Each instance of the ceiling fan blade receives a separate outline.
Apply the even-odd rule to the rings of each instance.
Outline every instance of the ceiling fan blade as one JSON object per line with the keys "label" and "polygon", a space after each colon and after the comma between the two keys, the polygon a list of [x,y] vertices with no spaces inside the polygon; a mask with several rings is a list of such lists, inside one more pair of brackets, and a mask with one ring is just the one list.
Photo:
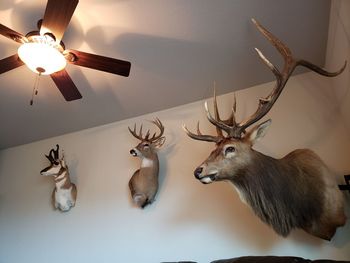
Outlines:
{"label": "ceiling fan blade", "polygon": [[82,96],[72,80],[65,69],[62,70],[54,73],[50,75],[53,80],[60,91],[66,100],[66,101],[70,101],[80,99],[82,98]]}
{"label": "ceiling fan blade", "polygon": [[70,54],[72,59],[68,59],[69,63],[93,69],[107,72],[127,77],[129,76],[131,64],[130,62],[102,56],[83,52],[75,50],[67,50]]}
{"label": "ceiling fan blade", "polygon": [[40,30],[40,34],[43,35],[46,33],[51,33],[56,37],[56,42],[60,42],[75,10],[79,0],[48,0],[43,20],[41,26]]}
{"label": "ceiling fan blade", "polygon": [[26,37],[19,33],[7,27],[2,24],[0,24],[0,34],[19,43],[23,43],[27,42],[27,41]]}
{"label": "ceiling fan blade", "polygon": [[23,65],[25,64],[19,59],[19,58],[17,54],[13,55],[4,59],[0,60],[0,74],[4,73],[11,70]]}

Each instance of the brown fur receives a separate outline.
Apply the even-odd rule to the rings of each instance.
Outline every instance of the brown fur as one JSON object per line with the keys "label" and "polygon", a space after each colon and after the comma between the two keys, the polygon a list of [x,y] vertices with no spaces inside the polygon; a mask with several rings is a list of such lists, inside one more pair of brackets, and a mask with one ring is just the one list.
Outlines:
{"label": "brown fur", "polygon": [[[279,235],[287,236],[293,228],[301,228],[312,235],[328,240],[332,238],[336,231],[337,227],[345,225],[346,217],[344,213],[344,202],[342,194],[338,189],[334,174],[332,174],[322,160],[313,152],[307,149],[301,149],[293,151],[281,159],[275,159],[252,149],[255,138],[264,135],[251,132],[241,139],[228,138],[221,141],[207,159],[201,165],[202,172],[197,178],[203,182],[208,183],[202,179],[211,175],[212,181],[228,180],[235,186],[243,199],[260,219],[271,226]],[[230,146],[235,148],[234,153],[225,155],[225,149]]]}
{"label": "brown fur", "polygon": [[129,182],[129,186],[132,198],[134,202],[138,207],[143,208],[154,201],[155,196],[158,190],[158,185],[159,162],[157,154],[157,148],[159,148],[163,145],[165,141],[165,137],[163,135],[164,131],[164,127],[160,120],[157,118],[153,121],[151,121],[160,131],[158,135],[157,135],[156,131],[151,137],[150,130],[147,131],[145,136],[143,136],[142,131],[142,124],[137,134],[136,129],[136,123],[133,130],[128,127],[131,134],[136,138],[140,140],[140,143],[134,148],[130,150],[130,154],[136,157],[138,157],[142,160],[141,167],[134,173]]}
{"label": "brown fur", "polygon": [[345,220],[343,198],[335,182],[334,175],[330,173],[327,167],[318,156],[309,150],[296,150],[279,160],[266,156],[251,149],[256,140],[263,137],[272,120],[265,121],[246,133],[248,127],[262,119],[271,109],[283,90],[289,78],[297,66],[303,66],[321,75],[329,77],[335,77],[344,71],[346,64],[339,70],[335,72],[329,72],[305,60],[294,58],[290,49],[286,45],[254,19],[251,20],[266,39],[274,46],[284,59],[284,64],[281,70],[271,63],[259,49],[255,49],[262,60],[276,76],[276,84],[268,96],[259,99],[258,107],[252,115],[241,122],[236,122],[236,99],[234,101],[230,117],[225,120],[221,120],[214,88],[214,106],[215,118],[211,115],[206,101],[205,107],[208,120],[216,126],[217,136],[205,135],[200,132],[198,122],[197,129],[197,134],[192,133],[184,125],[183,128],[189,137],[196,140],[215,142],[217,147],[203,164],[194,171],[195,177],[203,183],[210,183],[214,181],[229,180],[236,186],[243,200],[247,202],[262,220],[272,226],[278,234],[286,236],[292,228],[299,227],[313,235],[329,240],[334,234],[337,227],[345,224]]}
{"label": "brown fur", "polygon": [[[158,165],[153,168],[142,168],[137,170],[133,175],[129,182],[129,187],[131,192],[131,196],[132,196],[137,206],[143,208],[147,205],[152,203],[158,190]],[[138,195],[139,197],[136,203],[134,198]]]}

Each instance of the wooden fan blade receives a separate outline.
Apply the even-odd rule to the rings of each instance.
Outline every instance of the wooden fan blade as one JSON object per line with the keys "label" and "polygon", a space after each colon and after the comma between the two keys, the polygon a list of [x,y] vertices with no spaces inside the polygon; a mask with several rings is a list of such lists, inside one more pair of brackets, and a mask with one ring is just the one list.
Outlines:
{"label": "wooden fan blade", "polygon": [[13,55],[4,59],[0,60],[0,74],[4,73],[11,70],[21,66],[25,64],[19,59],[19,58],[17,54]]}
{"label": "wooden fan blade", "polygon": [[67,50],[70,54],[72,59],[68,59],[69,63],[93,69],[107,72],[127,77],[129,76],[131,64],[130,62],[102,56],[83,52],[75,50]]}
{"label": "wooden fan blade", "polygon": [[54,73],[50,75],[53,80],[60,91],[66,100],[66,101],[70,101],[80,99],[82,98],[82,96],[72,80],[65,69],[62,70]]}
{"label": "wooden fan blade", "polygon": [[43,35],[46,33],[51,33],[56,37],[56,42],[60,42],[75,10],[79,0],[48,0],[43,20],[41,26],[40,30],[40,34]]}
{"label": "wooden fan blade", "polygon": [[27,42],[27,39],[21,34],[7,27],[2,24],[0,24],[0,34],[19,43],[23,43]]}

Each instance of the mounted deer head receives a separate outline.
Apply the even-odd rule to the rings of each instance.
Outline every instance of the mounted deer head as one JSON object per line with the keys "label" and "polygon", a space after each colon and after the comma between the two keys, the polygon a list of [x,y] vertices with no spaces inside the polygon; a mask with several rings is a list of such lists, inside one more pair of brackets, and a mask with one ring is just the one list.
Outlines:
{"label": "mounted deer head", "polygon": [[50,161],[50,165],[42,170],[40,174],[44,176],[53,176],[55,183],[55,187],[52,194],[52,201],[55,208],[60,210],[64,212],[70,210],[70,208],[74,206],[76,201],[77,195],[77,190],[75,184],[71,183],[69,175],[68,167],[66,165],[63,156],[60,160],[59,155],[59,144],[56,145],[56,150],[52,149],[50,150],[49,155],[45,155],[48,160]]}
{"label": "mounted deer head", "polygon": [[128,128],[131,134],[141,142],[137,146],[130,150],[130,154],[136,157],[141,157],[141,167],[134,173],[129,182],[129,186],[134,203],[139,207],[143,208],[147,205],[153,202],[158,189],[158,184],[159,162],[156,150],[162,146],[165,142],[164,131],[164,127],[161,122],[157,117],[154,121],[150,121],[160,130],[158,136],[156,132],[150,137],[150,131],[149,129],[144,137],[141,124],[138,134],[137,132],[136,123],[132,131],[129,126]]}
{"label": "mounted deer head", "polygon": [[285,62],[282,73],[256,48],[257,53],[262,60],[271,70],[276,77],[276,85],[268,96],[259,100],[258,108],[254,114],[238,124],[235,117],[236,109],[236,100],[235,98],[230,117],[224,121],[220,119],[216,97],[214,92],[214,118],[210,112],[206,101],[205,107],[208,120],[216,127],[217,132],[216,136],[202,134],[197,123],[197,134],[190,132],[184,125],[183,127],[188,136],[192,139],[216,143],[216,148],[209,156],[194,172],[196,178],[205,184],[223,180],[231,182],[235,187],[243,201],[249,205],[257,216],[264,222],[270,225],[279,235],[287,236],[293,228],[301,228],[313,235],[328,240],[332,239],[337,227],[345,225],[346,220],[344,209],[343,196],[338,189],[335,177],[317,155],[311,151],[306,149],[293,151],[281,159],[275,159],[256,151],[252,147],[256,141],[263,137],[271,123],[270,119],[254,127],[249,131],[245,131],[248,127],[262,119],[269,111],[278,98],[295,68],[299,65],[306,67],[322,75],[330,77],[336,76],[344,70],[346,63],[339,71],[332,73],[324,70],[304,60],[298,60],[293,57],[289,48],[253,19],[253,22],[261,33],[272,43],[283,57]]}
{"label": "mounted deer head", "polygon": [[45,176],[52,176],[57,175],[61,168],[66,168],[66,167],[63,156],[61,160],[59,157],[59,145],[56,145],[56,150],[52,149],[50,150],[49,155],[45,155],[46,158],[50,161],[50,165],[42,170],[40,173]]}

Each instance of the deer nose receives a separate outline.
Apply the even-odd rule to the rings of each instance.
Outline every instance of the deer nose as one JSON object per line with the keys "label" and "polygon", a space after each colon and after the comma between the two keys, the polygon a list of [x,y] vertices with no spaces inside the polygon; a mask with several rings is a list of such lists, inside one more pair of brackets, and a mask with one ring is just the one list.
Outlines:
{"label": "deer nose", "polygon": [[195,178],[200,179],[200,176],[203,170],[203,168],[201,167],[199,167],[195,169],[194,174]]}
{"label": "deer nose", "polygon": [[137,156],[137,154],[135,150],[133,149],[131,149],[130,152],[131,155],[136,156]]}

